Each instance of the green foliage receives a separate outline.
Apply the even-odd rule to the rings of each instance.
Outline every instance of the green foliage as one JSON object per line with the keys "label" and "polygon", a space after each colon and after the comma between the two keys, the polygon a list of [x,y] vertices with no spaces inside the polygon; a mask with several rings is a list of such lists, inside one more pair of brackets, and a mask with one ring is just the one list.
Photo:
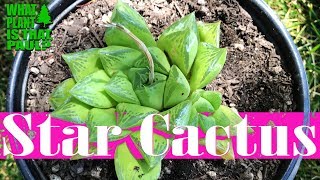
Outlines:
{"label": "green foliage", "polygon": [[[158,157],[152,157],[143,152],[140,143],[140,132],[131,132],[130,128],[140,126],[142,122],[148,115],[158,113],[164,116],[169,114],[170,120],[170,134],[174,127],[192,125],[201,127],[205,131],[215,124],[224,126],[237,124],[242,120],[239,115],[225,106],[221,106],[222,98],[221,93],[201,90],[219,74],[226,60],[226,49],[219,48],[220,22],[214,23],[196,22],[194,12],[188,15],[168,27],[159,38],[156,44],[142,16],[120,0],[115,7],[111,20],[106,29],[105,38],[108,47],[97,49],[91,49],[79,52],[62,55],[68,65],[76,82],[58,86],[51,96],[51,101],[55,103],[55,110],[52,114],[53,116],[74,122],[86,123],[92,133],[96,132],[95,125],[112,126],[117,125],[125,131],[118,138],[113,136],[109,140],[119,139],[129,135],[143,156],[144,160],[136,160],[131,154],[126,144],[122,144],[117,147],[115,158],[115,168],[119,179],[157,179],[160,173],[161,161],[166,154]],[[154,152],[158,154],[164,151],[167,145],[164,137],[154,134]],[[166,131],[167,127],[162,118],[157,115],[155,129]],[[216,113],[207,117],[200,113],[205,112]],[[95,134],[89,137],[92,142],[97,139]],[[223,142],[219,145],[220,150],[225,148]],[[227,158],[232,158],[233,152],[229,152]],[[223,118],[227,118],[225,122]]]}

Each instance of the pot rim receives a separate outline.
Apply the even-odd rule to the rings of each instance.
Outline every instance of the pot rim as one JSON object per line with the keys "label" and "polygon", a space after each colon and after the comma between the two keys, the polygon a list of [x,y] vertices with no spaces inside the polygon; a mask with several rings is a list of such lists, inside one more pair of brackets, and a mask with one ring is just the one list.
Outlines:
{"label": "pot rim", "polygon": [[[299,81],[298,84],[301,88],[300,92],[299,92],[302,97],[302,107],[304,114],[304,125],[309,125],[310,116],[310,101],[308,83],[305,68],[304,68],[300,54],[289,33],[276,14],[263,0],[237,0],[242,7],[249,12],[252,18],[254,17],[250,13],[255,13],[258,17],[263,16],[266,20],[273,28],[273,33],[276,33],[286,45],[291,57],[294,61]],[[6,112],[15,112],[19,111],[23,112],[26,88],[28,78],[27,61],[24,59],[28,59],[29,55],[23,51],[18,51],[14,59],[9,79],[6,97]],[[50,14],[55,17],[53,22],[48,28],[52,29],[70,12],[75,9],[78,5],[88,1],[89,0],[77,0],[73,2],[62,0],[52,0],[48,7]],[[24,178],[29,180],[38,179],[46,179],[37,164],[34,160],[29,160],[17,159],[16,162]],[[302,158],[300,155],[299,157],[291,160],[281,179],[293,179],[298,171]],[[66,8],[61,12],[54,12],[58,8]],[[262,18],[252,20],[254,23],[262,19]],[[37,24],[34,28],[40,28]],[[305,149],[301,144],[301,150]],[[242,6],[246,3],[251,5]],[[21,67],[25,69],[20,70]],[[16,89],[23,89],[20,91]],[[19,88],[16,88],[18,84]],[[280,177],[274,177],[278,179]]]}

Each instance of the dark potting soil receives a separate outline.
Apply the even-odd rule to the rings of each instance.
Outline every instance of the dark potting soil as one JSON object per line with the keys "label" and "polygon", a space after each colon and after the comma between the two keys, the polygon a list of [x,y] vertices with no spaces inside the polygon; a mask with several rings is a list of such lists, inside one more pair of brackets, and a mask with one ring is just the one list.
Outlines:
{"label": "dark potting soil", "polygon": [[[236,0],[186,1],[156,0],[151,2],[139,0],[130,3],[146,20],[155,38],[168,26],[181,17],[195,11],[197,19],[207,22],[222,21],[221,32],[221,47],[228,48],[227,62],[223,70],[216,80],[207,86],[207,90],[217,90],[223,94],[223,103],[242,111],[295,111],[295,102],[293,101],[291,76],[283,69],[281,57],[277,54],[273,44],[266,40],[254,24],[249,14],[239,6]],[[48,111],[52,110],[48,102],[49,95],[58,84],[71,76],[67,66],[60,54],[79,51],[95,47],[99,48],[106,46],[102,40],[105,29],[98,26],[111,17],[111,12],[116,0],[97,0],[81,6],[56,27],[52,34],[53,40],[52,47],[42,52],[33,52],[30,58],[29,65],[30,73],[28,83],[27,111]],[[273,179],[281,161],[277,160],[237,160],[233,161],[217,160],[163,160],[161,179]],[[79,160],[75,161],[61,160],[36,160],[40,167],[48,178],[53,179],[116,179],[113,160]]]}

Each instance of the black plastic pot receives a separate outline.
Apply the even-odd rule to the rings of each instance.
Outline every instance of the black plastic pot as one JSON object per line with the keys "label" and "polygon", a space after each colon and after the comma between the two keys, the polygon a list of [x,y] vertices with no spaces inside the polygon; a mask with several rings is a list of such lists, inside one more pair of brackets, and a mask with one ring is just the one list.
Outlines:
{"label": "black plastic pot", "polygon": [[[272,42],[284,61],[286,67],[291,74],[294,81],[294,101],[297,102],[297,111],[304,112],[304,123],[305,125],[309,124],[309,117],[310,105],[307,79],[300,55],[291,37],[272,9],[271,10],[263,0],[237,0],[240,4],[252,17],[255,24],[268,40]],[[25,108],[25,97],[28,74],[27,66],[30,54],[30,52],[24,51],[19,51],[15,57],[9,81],[7,93],[7,112],[23,112]],[[53,29],[61,20],[65,18],[68,13],[76,9],[77,5],[87,2],[87,0],[53,0],[48,7],[51,15],[54,20],[50,28]],[[24,178],[29,180],[36,179],[46,179],[34,160],[16,160],[18,166]],[[302,157],[291,160],[286,160],[282,161],[277,173],[276,179],[293,179],[295,176],[299,167]],[[40,28],[37,25],[36,28]]]}

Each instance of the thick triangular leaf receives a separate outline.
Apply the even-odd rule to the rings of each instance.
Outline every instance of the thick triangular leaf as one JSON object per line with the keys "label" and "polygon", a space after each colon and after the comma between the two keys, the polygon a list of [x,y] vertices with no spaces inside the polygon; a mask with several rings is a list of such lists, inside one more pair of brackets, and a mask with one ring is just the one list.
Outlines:
{"label": "thick triangular leaf", "polygon": [[[151,156],[146,154],[143,150],[141,146],[140,131],[136,131],[130,135],[137,148],[138,148],[144,159],[148,164],[151,167],[149,168],[153,168],[158,165],[165,156],[167,154],[160,155],[162,156]],[[167,139],[162,136],[155,134],[153,134],[153,148],[154,146],[153,153],[156,154],[161,154],[166,151],[167,145]]]}
{"label": "thick triangular leaf", "polygon": [[57,86],[50,95],[49,101],[52,107],[55,109],[59,108],[62,105],[66,103],[70,100],[71,96],[71,95],[69,92],[75,84],[76,83],[74,79],[73,78],[69,78],[64,81]]}
{"label": "thick triangular leaf", "polygon": [[116,110],[119,115],[119,120],[118,125],[123,129],[125,129],[141,125],[141,124],[145,117],[146,117],[151,114],[154,114],[158,112],[157,110],[151,108],[133,104],[123,103],[121,103],[117,105]]}
{"label": "thick triangular leaf", "polygon": [[[90,137],[90,142],[96,142],[97,140],[97,128],[94,126],[113,126],[117,125],[116,114],[116,109],[114,108],[106,109],[102,109],[94,108],[89,111],[89,113],[88,122],[86,123],[88,128],[89,128],[90,134],[89,139]],[[122,130],[122,132],[120,135],[116,136],[112,135],[111,131],[109,132],[108,139],[109,141],[113,141],[121,139],[125,137],[130,134],[130,131],[124,130]]]}
{"label": "thick triangular leaf", "polygon": [[[130,81],[131,82],[134,89],[148,85],[149,75],[149,69],[145,68],[131,68],[128,73],[128,77]],[[162,81],[166,81],[167,80],[167,76],[164,75],[159,73],[155,72],[154,77],[154,82]]]}
{"label": "thick triangular leaf", "polygon": [[209,101],[208,101],[204,98],[200,97],[193,105],[194,109],[195,107],[198,113],[209,112],[214,112],[214,108],[213,107],[210,103]]}
{"label": "thick triangular leaf", "polygon": [[194,107],[192,107],[190,117],[188,124],[188,126],[192,126],[197,127],[199,126],[199,115],[200,115]]}
{"label": "thick triangular leaf", "polygon": [[[170,70],[170,65],[166,56],[162,50],[156,47],[149,47],[148,49],[153,59],[154,67],[155,72],[158,72],[163,74],[168,75]],[[136,62],[135,67],[145,68],[150,66],[149,65],[148,61],[146,57],[144,57]]]}
{"label": "thick triangular leaf", "polygon": [[[125,27],[129,30],[142,41],[143,41],[146,46],[149,47],[156,46],[155,40],[154,39],[146,23],[141,15],[130,7],[125,3],[120,0],[119,0],[114,9],[112,13],[111,22],[119,24]],[[134,40],[125,33],[115,28],[107,28],[106,31],[104,39],[108,46],[118,45],[119,46],[124,46],[133,48],[138,49],[138,47]]]}
{"label": "thick triangular leaf", "polygon": [[185,76],[187,76],[194,62],[197,53],[198,47],[198,42],[196,34],[188,29],[185,29],[185,30],[172,33],[166,36],[160,36],[162,37],[158,42],[158,47],[167,53],[168,56],[171,61],[171,63],[178,66]]}
{"label": "thick triangular leaf", "polygon": [[139,100],[134,91],[131,83],[126,75],[120,71],[119,72],[113,75],[107,84],[106,83],[105,89],[108,95],[112,97],[113,99],[119,103],[125,103],[140,104]]}
{"label": "thick triangular leaf", "polygon": [[161,162],[153,168],[150,168],[147,163],[143,160],[138,160],[134,158],[131,153],[126,144],[122,144],[117,147],[115,154],[115,161],[114,159],[116,173],[119,180],[156,180],[160,176],[161,168]]}
{"label": "thick triangular leaf", "polygon": [[99,50],[99,56],[103,67],[109,76],[111,76],[115,73],[119,71],[121,71],[125,72],[129,69],[132,68],[137,61],[144,58],[143,57],[144,55],[139,51],[135,49],[119,46],[108,46],[110,47],[103,48]]}
{"label": "thick triangular leaf", "polygon": [[94,107],[101,108],[108,108],[112,107],[116,105],[116,103],[105,91],[105,87],[107,83],[110,79],[107,75],[103,70],[100,70],[96,72],[87,76],[77,83],[70,91],[71,94],[76,98],[82,102]]}
{"label": "thick triangular leaf", "polygon": [[[226,152],[228,145],[229,143],[229,150],[225,155],[221,156],[222,158],[227,160],[231,160],[235,159],[232,143],[233,142],[229,139],[225,139],[227,140],[217,140],[216,143],[216,148],[217,154],[221,154],[220,155]],[[201,145],[205,145],[205,139],[201,139],[200,142]]]}
{"label": "thick triangular leaf", "polygon": [[203,132],[207,132],[207,130],[213,126],[217,125],[216,124],[215,119],[213,116],[206,116],[202,114],[199,114],[199,123],[200,127]]}
{"label": "thick triangular leaf", "polygon": [[201,42],[205,42],[209,43],[215,47],[219,48],[220,38],[220,26],[221,22],[219,20],[218,22],[212,23],[197,22],[200,39]]}
{"label": "thick triangular leaf", "polygon": [[[188,100],[186,100],[175,106],[170,109],[160,113],[160,114],[164,116],[168,114],[169,114],[170,120],[170,130],[177,126],[187,126],[189,122],[191,113],[192,105],[192,101]],[[163,119],[162,119],[157,116],[156,115],[155,119],[157,123],[155,127],[158,129],[166,131],[166,125]]]}
{"label": "thick triangular leaf", "polygon": [[201,96],[202,92],[204,92],[204,90],[202,89],[197,89],[196,91],[192,92],[192,93],[188,98],[188,100],[191,100],[193,104],[194,103],[197,101],[198,101],[198,100]]}
{"label": "thick triangular leaf", "polygon": [[82,51],[73,53],[65,54],[62,55],[63,59],[65,60],[69,67],[74,78],[77,82],[81,80],[88,75],[98,70],[103,69],[101,63],[99,59],[98,51],[99,49],[94,48]]}
{"label": "thick triangular leaf", "polygon": [[89,109],[90,111],[91,107],[79,101],[74,98],[72,98],[69,102],[63,105],[62,106],[51,113],[52,117],[53,117],[76,123],[84,123],[87,121],[88,117]]}
{"label": "thick triangular leaf", "polygon": [[220,92],[214,91],[203,91],[201,94],[202,97],[208,101],[209,101],[212,106],[213,106],[214,110],[217,110],[220,106],[222,103],[222,94]]}
{"label": "thick triangular leaf", "polygon": [[166,83],[164,95],[164,106],[165,108],[169,108],[174,106],[183,101],[187,99],[190,93],[190,88],[189,84],[187,80],[183,74],[177,66],[173,65],[170,71],[168,79]]}
{"label": "thick triangular leaf", "polygon": [[163,100],[164,90],[166,83],[166,81],[159,81],[157,82],[152,83],[154,84],[144,86],[135,89],[135,92],[139,99],[142,105],[144,106],[153,108],[157,110],[162,110],[163,108]]}
{"label": "thick triangular leaf", "polygon": [[210,44],[202,42],[199,46],[197,56],[194,62],[191,72],[190,85],[192,90],[194,90],[205,87],[208,84],[219,74],[223,67],[226,60],[227,50],[224,48],[217,48]]}
{"label": "thick triangular leaf", "polygon": [[[216,113],[212,114],[216,121],[216,125],[223,126],[223,127],[230,126],[230,131],[231,135],[236,135],[236,129],[234,126],[238,124],[243,120],[240,116],[240,115],[236,113],[230,108],[226,106],[222,105],[214,112]],[[221,135],[225,135],[225,134],[224,130],[219,130],[218,129],[217,134]],[[252,128],[248,128],[248,133],[252,133],[253,131],[253,129]]]}
{"label": "thick triangular leaf", "polygon": [[160,36],[159,39],[165,38],[167,35],[181,31],[183,31],[187,29],[191,32],[194,32],[196,35],[199,40],[198,29],[196,21],[195,13],[189,13],[191,14],[187,15],[184,17],[175,22],[170,26],[166,29],[164,31]]}

